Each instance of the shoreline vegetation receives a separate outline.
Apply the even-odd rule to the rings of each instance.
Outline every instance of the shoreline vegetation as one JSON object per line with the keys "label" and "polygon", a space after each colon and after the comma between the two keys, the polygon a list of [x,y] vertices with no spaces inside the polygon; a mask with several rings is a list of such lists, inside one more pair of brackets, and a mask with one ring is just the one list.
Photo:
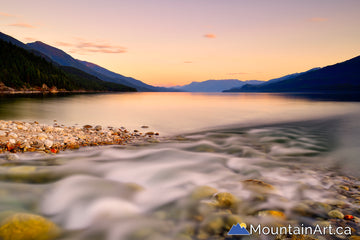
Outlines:
{"label": "shoreline vegetation", "polygon": [[[80,147],[110,145],[123,145],[140,141],[144,141],[149,139],[156,140],[159,135],[159,133],[148,131],[150,132],[141,133],[138,129],[131,132],[122,127],[118,128],[112,127],[105,127],[98,125],[94,126],[90,125],[85,125],[81,127],[77,126],[66,126],[58,124],[55,119],[53,125],[41,124],[36,121],[32,122],[14,121],[8,121],[0,120],[0,154],[8,152],[12,153],[25,152],[33,152],[56,153],[70,149],[79,149]],[[142,128],[147,128],[147,126],[142,126]]]}

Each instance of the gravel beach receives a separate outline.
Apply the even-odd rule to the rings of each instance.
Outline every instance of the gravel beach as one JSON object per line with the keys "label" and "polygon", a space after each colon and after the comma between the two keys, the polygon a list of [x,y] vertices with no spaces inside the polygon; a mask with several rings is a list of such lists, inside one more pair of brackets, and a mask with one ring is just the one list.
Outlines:
{"label": "gravel beach", "polygon": [[41,124],[37,122],[9,121],[0,120],[0,153],[11,152],[34,152],[36,151],[50,153],[56,153],[68,149],[77,149],[81,147],[105,145],[123,145],[131,142],[153,138],[160,134],[153,132],[148,132],[142,133],[135,129],[131,134],[126,128],[105,127],[98,125],[94,126],[90,125],[78,126],[65,126],[58,123],[55,119],[53,125]]}

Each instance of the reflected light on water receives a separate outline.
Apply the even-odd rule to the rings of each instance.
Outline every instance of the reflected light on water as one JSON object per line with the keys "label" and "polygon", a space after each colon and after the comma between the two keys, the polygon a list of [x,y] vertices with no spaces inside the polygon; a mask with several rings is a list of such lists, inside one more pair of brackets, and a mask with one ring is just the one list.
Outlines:
{"label": "reflected light on water", "polygon": [[118,127],[123,126],[129,129],[137,129],[144,125],[148,125],[154,130],[158,131],[162,134],[173,134],[203,129],[209,127],[233,124],[247,124],[275,122],[332,116],[360,110],[358,104],[349,102],[330,102],[314,101],[297,98],[291,98],[278,94],[236,94],[208,93],[123,93],[119,94],[74,95],[63,97],[41,98],[23,98],[1,99],[0,108],[0,119],[38,121],[42,123],[51,123],[55,119],[60,123],[68,125],[79,124],[108,125]]}

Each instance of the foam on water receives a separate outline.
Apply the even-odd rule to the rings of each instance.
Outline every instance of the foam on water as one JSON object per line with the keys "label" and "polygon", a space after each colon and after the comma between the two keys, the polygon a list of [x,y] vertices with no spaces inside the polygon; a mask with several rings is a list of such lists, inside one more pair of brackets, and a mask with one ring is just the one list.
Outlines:
{"label": "foam on water", "polygon": [[[301,219],[291,210],[305,201],[320,202],[329,202],[336,199],[336,192],[332,189],[334,182],[331,177],[335,174],[332,168],[339,162],[335,159],[342,152],[337,145],[341,120],[327,120],[291,123],[269,126],[262,126],[247,128],[235,128],[209,131],[183,136],[181,140],[170,139],[162,143],[140,146],[93,148],[60,154],[54,157],[39,157],[39,155],[21,155],[19,160],[29,164],[48,160],[53,163],[50,173],[57,172],[59,180],[46,183],[40,192],[41,196],[34,211],[49,217],[67,231],[82,230],[69,235],[67,239],[90,239],[100,233],[100,239],[136,239],[128,236],[142,228],[146,227],[159,236],[171,238],[183,224],[194,224],[180,216],[192,209],[185,204],[190,194],[198,186],[209,186],[215,188],[220,192],[230,192],[242,201],[238,211],[245,220],[257,218],[254,213],[267,209],[280,210],[286,213],[289,219],[296,220]],[[261,180],[274,187],[272,193],[265,193],[265,199],[257,200],[259,196],[242,182],[249,179]],[[172,223],[164,229],[163,217],[158,216],[163,211],[168,212],[167,221]],[[27,202],[29,197],[20,198],[20,201]],[[18,193],[20,189],[14,188],[13,192]],[[326,130],[334,128],[334,132]],[[10,183],[0,183],[4,186]],[[174,217],[171,212],[177,212]]]}

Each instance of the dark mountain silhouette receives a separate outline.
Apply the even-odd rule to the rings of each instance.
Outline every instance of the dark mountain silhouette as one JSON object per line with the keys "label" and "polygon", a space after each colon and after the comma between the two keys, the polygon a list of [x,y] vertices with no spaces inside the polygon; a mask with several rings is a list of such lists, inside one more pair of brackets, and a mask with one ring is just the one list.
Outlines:
{"label": "dark mountain silhouette", "polygon": [[104,81],[109,82],[117,83],[121,84],[135,88],[139,91],[168,91],[170,89],[151,86],[133,78],[124,76],[110,71],[95,64],[88,62],[75,59],[70,55],[59,49],[51,46],[39,41],[35,42],[26,44],[30,48],[40,52],[48,56],[51,60],[55,62],[61,66],[66,66],[76,68],[94,76]]}
{"label": "dark mountain silhouette", "polygon": [[[89,78],[89,76],[69,73],[64,71],[57,66],[54,65],[46,59],[40,56],[35,55],[34,53],[23,48],[19,41],[10,39],[12,41],[10,41],[0,39],[0,80],[5,86],[2,85],[2,89],[7,89],[11,88],[17,90],[36,90],[54,87],[68,91],[76,91],[80,90],[91,91],[136,91],[135,89],[123,85],[117,84],[117,86],[110,85],[106,82],[99,79]],[[12,43],[14,41],[16,45]]]}
{"label": "dark mountain silhouette", "polygon": [[246,84],[259,84],[264,82],[262,81],[252,80],[246,81],[242,81],[235,79],[230,79],[226,80],[209,80],[201,82],[193,82],[187,85],[174,87],[183,91],[192,92],[221,92],[227,89],[236,87],[240,87]]}
{"label": "dark mountain silhouette", "polygon": [[346,61],[315,70],[306,72],[297,76],[284,80],[267,84],[255,86],[253,85],[246,85],[236,91],[243,92],[328,92],[351,91],[360,91],[360,56],[359,56]]}
{"label": "dark mountain silhouette", "polygon": [[28,50],[30,49],[27,45],[16,39],[12,37],[1,32],[0,33],[0,39],[6,42],[12,43],[12,44],[17,46]]}
{"label": "dark mountain silhouette", "polygon": [[129,77],[124,77],[124,76],[111,71],[93,63],[85,61],[77,60],[78,62],[82,64],[101,75],[104,76],[108,78],[114,79],[117,81],[118,79],[122,79],[126,81],[128,85],[132,86],[136,88],[140,91],[152,91],[169,92],[178,91],[178,90],[171,88],[157,87],[143,83],[142,81]]}
{"label": "dark mountain silhouette", "polygon": [[[278,82],[290,79],[301,75],[305,73],[320,69],[321,68],[314,68],[304,72],[290,74],[277,78],[262,82],[259,84],[257,84],[253,87],[257,87],[257,88],[261,86],[261,87],[269,84]],[[249,83],[247,83],[240,87],[233,88],[223,91],[224,92],[239,92],[242,87],[246,85],[250,87],[251,86],[255,85],[255,84]]]}

